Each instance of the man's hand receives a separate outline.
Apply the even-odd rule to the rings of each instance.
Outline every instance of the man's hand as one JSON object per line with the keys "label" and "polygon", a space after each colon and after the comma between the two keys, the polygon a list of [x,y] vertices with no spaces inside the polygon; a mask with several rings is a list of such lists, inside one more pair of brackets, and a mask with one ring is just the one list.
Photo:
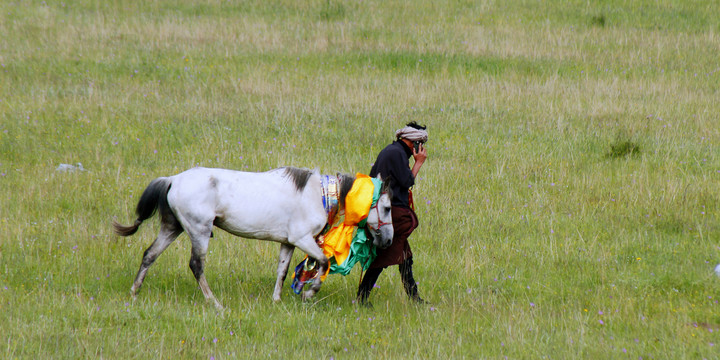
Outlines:
{"label": "man's hand", "polygon": [[419,172],[420,168],[427,158],[427,152],[424,146],[425,145],[420,143],[418,151],[414,147],[412,148],[413,154],[414,162],[412,170],[411,170],[414,177],[416,177]]}
{"label": "man's hand", "polygon": [[413,157],[415,161],[415,162],[419,162],[422,163],[426,160],[427,156],[427,152],[424,146],[424,144],[420,144],[418,150],[416,150],[414,146],[412,149],[413,149]]}

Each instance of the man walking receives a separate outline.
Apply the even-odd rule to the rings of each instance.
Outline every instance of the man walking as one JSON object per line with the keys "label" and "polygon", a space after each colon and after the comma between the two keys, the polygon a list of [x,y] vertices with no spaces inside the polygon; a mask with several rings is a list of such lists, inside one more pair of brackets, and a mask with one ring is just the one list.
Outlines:
{"label": "man walking", "polygon": [[[426,303],[418,294],[417,284],[414,279],[412,270],[413,258],[408,238],[413,231],[418,225],[418,220],[413,208],[410,188],[415,184],[415,179],[427,157],[427,153],[424,144],[429,137],[425,126],[421,126],[413,121],[403,128],[396,131],[396,140],[381,151],[370,172],[370,176],[374,177],[379,174],[384,181],[390,181],[392,192],[392,214],[394,233],[392,245],[385,249],[377,249],[377,256],[366,273],[358,289],[357,297],[360,304],[367,305],[370,293],[382,271],[389,266],[398,265],[404,288],[409,298],[418,303]],[[409,166],[409,157],[414,157],[413,167]]]}

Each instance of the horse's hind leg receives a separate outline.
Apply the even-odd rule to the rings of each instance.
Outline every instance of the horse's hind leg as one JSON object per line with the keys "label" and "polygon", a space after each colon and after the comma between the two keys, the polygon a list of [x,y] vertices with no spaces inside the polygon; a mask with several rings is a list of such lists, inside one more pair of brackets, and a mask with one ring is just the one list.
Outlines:
{"label": "horse's hind leg", "polygon": [[203,294],[207,301],[212,301],[217,309],[222,311],[223,307],[211,291],[204,274],[204,264],[209,242],[212,224],[206,230],[200,231],[196,231],[192,233],[188,232],[190,236],[192,244],[191,257],[189,264],[189,266],[193,273]]}
{"label": "horse's hind leg", "polygon": [[152,244],[145,250],[141,264],[138,272],[131,288],[131,294],[134,298],[142,285],[148,269],[154,262],[157,258],[183,231],[179,224],[163,223],[158,236]]}
{"label": "horse's hind leg", "polygon": [[273,301],[281,301],[281,295],[282,287],[287,275],[288,270],[292,256],[295,246],[288,244],[281,244],[278,263],[277,275],[277,279],[273,295]]}

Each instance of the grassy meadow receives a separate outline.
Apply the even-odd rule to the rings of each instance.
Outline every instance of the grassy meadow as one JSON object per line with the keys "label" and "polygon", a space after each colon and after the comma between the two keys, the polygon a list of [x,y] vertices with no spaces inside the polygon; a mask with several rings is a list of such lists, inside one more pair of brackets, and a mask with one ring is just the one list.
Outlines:
{"label": "grassy meadow", "polygon": [[[720,355],[720,279],[712,271],[720,261],[720,21],[717,1],[576,1],[397,1],[351,0],[268,1],[10,0],[0,5],[0,358],[365,359],[717,359]],[[367,173],[378,152],[393,139],[394,131],[410,120],[429,125],[428,157],[414,189],[421,225],[411,237],[420,292],[432,305],[417,306],[407,300],[396,268],[387,269],[371,296],[372,310],[353,303],[361,272],[330,276],[315,300],[305,304],[285,285],[282,303],[271,302],[279,245],[215,232],[205,266],[209,284],[227,310],[219,315],[206,303],[188,267],[190,245],[184,234],[152,266],[135,302],[128,293],[144,251],[157,234],[158,219],[148,220],[132,238],[114,236],[111,222],[132,223],[138,198],[151,179],[199,166],[261,171],[285,165],[320,169],[323,173]],[[85,171],[57,172],[58,165],[82,163]],[[305,255],[296,250],[292,267]]]}

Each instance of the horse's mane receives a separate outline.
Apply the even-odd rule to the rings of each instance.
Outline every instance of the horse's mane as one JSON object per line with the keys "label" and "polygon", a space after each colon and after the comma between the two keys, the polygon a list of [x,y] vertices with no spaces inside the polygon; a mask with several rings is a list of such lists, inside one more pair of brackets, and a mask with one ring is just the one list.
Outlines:
{"label": "horse's mane", "polygon": [[[290,178],[295,186],[297,191],[302,191],[306,186],[309,179],[314,173],[312,170],[292,167],[284,167],[284,175]],[[339,206],[344,208],[345,199],[352,187],[355,180],[356,180],[355,176],[348,174],[344,174],[338,173],[337,176],[339,183]]]}
{"label": "horse's mane", "polygon": [[354,176],[347,174],[338,174],[337,177],[339,181],[340,185],[339,192],[339,204],[340,208],[343,208],[345,204],[345,199],[351,189],[356,178]]}
{"label": "horse's mane", "polygon": [[313,173],[311,170],[292,167],[285,167],[284,169],[285,175],[291,179],[295,186],[297,191],[302,191],[306,186],[309,179]]}

